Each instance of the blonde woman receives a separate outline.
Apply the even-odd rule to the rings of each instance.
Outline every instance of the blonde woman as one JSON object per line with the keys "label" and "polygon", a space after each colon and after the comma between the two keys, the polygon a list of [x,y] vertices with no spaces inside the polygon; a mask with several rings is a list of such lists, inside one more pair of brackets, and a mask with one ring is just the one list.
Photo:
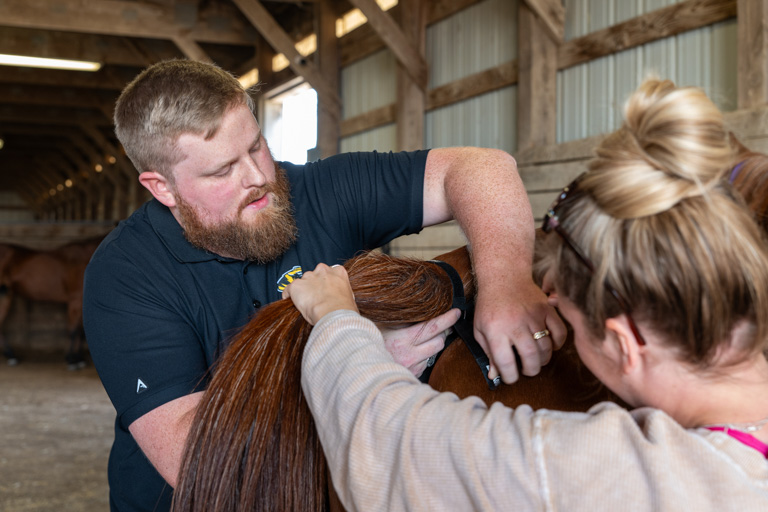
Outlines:
{"label": "blonde woman", "polygon": [[584,414],[494,406],[488,409],[477,399],[458,400],[453,394],[440,394],[419,383],[387,354],[376,326],[359,316],[343,268],[321,266],[290,286],[287,292],[314,328],[305,350],[302,373],[303,388],[317,425],[337,490],[347,510],[627,510],[768,511],[768,363],[762,353],[768,342],[768,253],[754,220],[726,180],[733,154],[720,113],[700,90],[655,80],[645,82],[627,102],[624,127],[604,139],[586,174],[564,190],[546,216],[544,250],[545,291],[574,330],[576,347],[587,366],[610,388],[637,409],[629,411],[607,402]]}

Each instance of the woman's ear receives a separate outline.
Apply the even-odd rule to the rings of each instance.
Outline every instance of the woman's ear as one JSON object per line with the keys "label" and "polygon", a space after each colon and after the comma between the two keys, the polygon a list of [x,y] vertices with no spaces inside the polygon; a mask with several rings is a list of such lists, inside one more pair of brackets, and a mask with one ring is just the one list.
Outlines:
{"label": "woman's ear", "polygon": [[140,183],[159,201],[166,206],[171,208],[176,206],[176,200],[168,179],[159,173],[154,171],[148,171],[140,174],[139,179]]}
{"label": "woman's ear", "polygon": [[633,332],[625,315],[621,315],[613,318],[608,318],[605,323],[606,335],[607,342],[613,343],[613,352],[617,361],[621,366],[622,373],[628,374],[637,369],[641,362],[639,350],[640,345]]}

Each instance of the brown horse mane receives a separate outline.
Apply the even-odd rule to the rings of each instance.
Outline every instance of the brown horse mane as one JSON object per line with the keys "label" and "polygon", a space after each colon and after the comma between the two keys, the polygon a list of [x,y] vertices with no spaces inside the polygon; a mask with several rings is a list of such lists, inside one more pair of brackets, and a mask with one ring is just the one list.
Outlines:
{"label": "brown horse mane", "polygon": [[[173,511],[294,510],[316,511],[329,509],[328,484],[324,457],[311,414],[302,395],[300,370],[303,350],[311,329],[289,300],[282,300],[264,307],[232,341],[213,369],[213,375],[192,423],[173,500]],[[368,253],[352,259],[345,264],[360,313],[380,325],[399,326],[431,319],[449,310],[453,299],[452,283],[444,270],[434,263],[405,258],[394,258],[378,253]],[[461,272],[466,294],[470,297],[475,293],[466,250],[462,248],[440,259],[466,261]]]}

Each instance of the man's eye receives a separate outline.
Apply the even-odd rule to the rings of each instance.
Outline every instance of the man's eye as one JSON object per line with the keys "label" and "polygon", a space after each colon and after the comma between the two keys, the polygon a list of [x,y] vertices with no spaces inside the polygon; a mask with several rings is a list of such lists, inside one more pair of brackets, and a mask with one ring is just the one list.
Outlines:
{"label": "man's eye", "polygon": [[217,172],[212,176],[219,178],[225,177],[229,175],[232,169],[232,165],[230,165]]}

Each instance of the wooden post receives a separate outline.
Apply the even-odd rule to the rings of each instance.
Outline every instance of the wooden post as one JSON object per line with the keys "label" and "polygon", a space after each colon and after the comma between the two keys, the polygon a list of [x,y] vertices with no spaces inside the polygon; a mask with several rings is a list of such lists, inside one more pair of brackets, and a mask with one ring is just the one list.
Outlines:
{"label": "wooden post", "polygon": [[[333,90],[338,91],[339,87],[339,55],[338,40],[335,32],[336,17],[331,0],[319,0],[316,5],[315,12],[317,39],[318,49],[316,55],[319,61],[317,65],[323,78]],[[317,141],[317,148],[322,159],[338,153],[339,147],[341,114],[342,108],[339,102],[330,101],[322,95],[318,94]]]}
{"label": "wooden post", "polygon": [[547,145],[556,143],[556,114],[557,44],[550,36],[539,17],[524,3],[520,3],[518,13],[518,32],[519,36],[518,51],[518,106],[517,129],[518,139],[517,152],[537,145]]}
{"label": "wooden post", "polygon": [[[416,150],[424,147],[424,123],[426,99],[426,91],[411,77],[402,64],[398,63],[397,68],[397,94],[396,111],[397,133],[397,150]],[[401,0],[400,5],[400,24],[408,40],[419,50],[419,54],[423,57],[425,53],[426,43],[426,3],[422,0]]]}
{"label": "wooden post", "polygon": [[738,0],[737,6],[738,58],[738,108],[742,109],[765,104],[768,100],[768,0]]}

